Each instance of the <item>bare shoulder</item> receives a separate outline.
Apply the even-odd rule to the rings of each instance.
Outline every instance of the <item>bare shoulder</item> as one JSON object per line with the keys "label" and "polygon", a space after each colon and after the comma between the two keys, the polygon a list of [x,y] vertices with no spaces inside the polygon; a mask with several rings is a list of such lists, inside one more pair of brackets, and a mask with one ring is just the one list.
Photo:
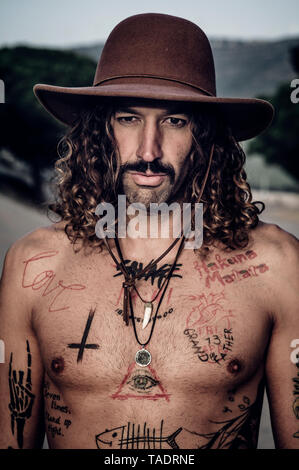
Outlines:
{"label": "bare shoulder", "polygon": [[[64,228],[61,223],[51,225],[37,229],[13,243],[6,254],[0,282],[0,314],[1,322],[5,319],[13,318],[16,323],[21,319],[30,319],[33,306],[34,306],[34,289],[25,287],[30,287],[30,281],[35,280],[37,289],[40,281],[39,273],[45,273],[40,276],[47,275],[49,269],[56,267],[60,257],[55,255],[67,250],[70,243],[64,231]],[[38,259],[38,269],[33,261]]]}
{"label": "bare shoulder", "polygon": [[48,226],[39,228],[29,233],[12,244],[6,254],[3,269],[1,283],[11,281],[11,277],[15,277],[23,268],[25,260],[37,254],[47,251],[51,251],[67,249],[68,245],[70,244],[65,233],[63,224],[59,223],[55,224],[52,224]]}
{"label": "bare shoulder", "polygon": [[259,250],[261,255],[271,258],[273,264],[277,264],[284,260],[286,262],[293,262],[290,264],[295,265],[298,260],[299,254],[299,242],[297,238],[277,225],[260,222],[256,229],[252,231],[252,242]]}
{"label": "bare shoulder", "polygon": [[290,317],[298,316],[297,307],[299,300],[298,294],[299,292],[299,243],[297,238],[276,225],[261,223],[252,233],[252,241],[253,245],[269,268],[267,279],[269,296],[268,298],[269,304],[277,314],[278,317],[291,320]]}

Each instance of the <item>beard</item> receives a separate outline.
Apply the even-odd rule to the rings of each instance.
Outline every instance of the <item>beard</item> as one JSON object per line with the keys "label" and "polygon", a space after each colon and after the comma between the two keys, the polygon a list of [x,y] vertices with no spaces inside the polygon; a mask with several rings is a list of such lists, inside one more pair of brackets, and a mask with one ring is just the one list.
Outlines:
{"label": "beard", "polygon": [[[175,171],[172,165],[168,164],[162,164],[158,158],[152,162],[146,162],[143,160],[133,163],[127,163],[121,166],[120,171],[120,192],[126,195],[129,204],[136,203],[143,203],[148,210],[151,203],[155,203],[159,204],[163,202],[169,202],[174,193],[175,181]],[[136,185],[132,178],[128,172],[131,171],[144,173],[149,169],[152,174],[159,174],[163,173],[167,176],[160,185],[155,187]]]}
{"label": "beard", "polygon": [[135,185],[133,188],[134,183],[128,181],[127,182],[128,178],[124,177],[122,187],[123,185],[123,192],[126,196],[129,204],[136,203],[142,203],[148,210],[151,203],[155,203],[159,204],[163,202],[168,202],[170,198],[172,193],[172,189],[169,184],[166,186],[164,182],[163,185],[167,187],[156,187],[150,189],[146,187],[139,186],[137,189]]}

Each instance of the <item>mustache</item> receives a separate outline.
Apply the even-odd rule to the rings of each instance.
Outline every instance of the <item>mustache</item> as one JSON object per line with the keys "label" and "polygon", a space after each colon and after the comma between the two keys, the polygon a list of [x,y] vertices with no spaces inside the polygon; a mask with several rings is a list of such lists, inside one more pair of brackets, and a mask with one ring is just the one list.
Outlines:
{"label": "mustache", "polygon": [[125,172],[130,171],[134,171],[144,173],[148,170],[152,173],[158,173],[156,174],[162,173],[168,175],[170,178],[171,183],[173,183],[175,178],[175,171],[172,165],[168,164],[162,164],[160,160],[158,159],[151,162],[146,162],[143,160],[136,162],[126,163],[120,166],[120,176],[122,176]]}

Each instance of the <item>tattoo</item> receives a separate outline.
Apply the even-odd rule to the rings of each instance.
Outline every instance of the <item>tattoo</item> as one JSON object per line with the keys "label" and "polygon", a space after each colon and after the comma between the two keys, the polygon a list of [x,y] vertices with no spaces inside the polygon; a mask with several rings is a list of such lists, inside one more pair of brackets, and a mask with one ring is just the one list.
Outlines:
{"label": "tattoo", "polygon": [[[160,288],[163,281],[166,277],[171,268],[171,264],[165,264],[158,268],[157,268],[157,263],[153,264],[151,269],[150,269],[144,274],[139,278],[147,280],[150,279],[152,285],[154,285],[154,281],[157,279],[158,288]],[[124,263],[129,274],[136,276],[143,270],[143,263],[138,263],[137,261],[125,260]],[[181,274],[176,274],[175,271],[179,271],[182,264],[176,263],[173,274],[172,273],[171,277],[182,278]],[[116,266],[118,273],[113,276],[114,277],[121,276],[122,274],[120,268]]]}
{"label": "tattoo", "polygon": [[[250,405],[250,400],[247,396],[243,396],[241,405],[239,402],[238,407],[241,411],[242,411],[246,409],[246,407]],[[235,389],[233,390],[228,391],[228,399],[231,403],[234,402],[235,402],[235,395],[236,391]],[[228,407],[228,405],[225,405],[222,411],[224,412],[222,413],[228,413],[228,412],[232,413],[234,411],[231,409],[232,405],[230,403]]]}
{"label": "tattoo", "polygon": [[34,402],[35,396],[32,392],[31,363],[32,359],[30,351],[29,340],[26,341],[27,349],[27,361],[26,382],[23,384],[25,373],[21,370],[17,371],[12,369],[13,353],[10,354],[9,373],[9,382],[10,398],[9,409],[11,413],[11,426],[12,434],[15,435],[15,424],[16,426],[17,441],[19,448],[23,448],[23,437],[25,422],[31,417],[32,409]]}
{"label": "tattoo", "polygon": [[[234,316],[231,310],[226,310],[222,303],[225,300],[224,291],[217,294],[212,293],[208,294],[192,295],[185,296],[186,301],[196,302],[191,311],[188,315],[186,321],[186,329],[195,329],[198,335],[203,338],[222,334],[225,328],[230,331],[231,327],[231,320]],[[220,351],[218,351],[219,355]]]}
{"label": "tattoo", "polygon": [[[294,400],[292,408],[296,419],[299,419],[299,355],[297,354],[296,356],[298,360],[296,363],[296,366],[298,370],[297,376],[291,380],[293,380],[294,387],[293,394],[294,396],[295,394],[295,400]],[[295,438],[299,438],[299,430],[293,434],[294,439]]]}
{"label": "tattoo", "polygon": [[253,250],[249,250],[244,253],[233,256],[227,259],[223,258],[218,254],[215,255],[215,261],[208,264],[205,262],[194,261],[194,269],[199,273],[200,277],[205,280],[205,286],[209,289],[214,282],[220,283],[223,286],[234,282],[238,282],[251,277],[255,277],[268,271],[269,267],[264,263],[254,266],[252,265],[243,269],[233,269],[227,274],[223,275],[222,271],[227,268],[231,268],[231,266],[241,264],[246,261],[251,260],[257,257],[257,255]]}
{"label": "tattoo", "polygon": [[238,405],[239,409],[243,411],[243,413],[231,419],[220,422],[209,421],[214,424],[221,425],[215,432],[204,434],[197,434],[206,439],[207,443],[198,447],[201,449],[222,449],[226,448],[235,449],[256,448],[261,411],[264,391],[264,381],[262,380],[259,385],[255,402],[251,405],[248,397],[244,396],[243,399],[243,403]]}
{"label": "tattoo", "polygon": [[46,429],[53,439],[58,436],[64,437],[64,430],[69,428],[72,423],[70,419],[63,416],[62,414],[69,415],[72,413],[68,406],[61,404],[61,399],[60,394],[51,393],[49,390],[49,383],[45,381],[44,386],[44,396],[45,400],[50,400],[50,408],[48,409],[61,414],[59,416],[55,416],[48,411],[45,411]]}
{"label": "tattoo", "polygon": [[97,344],[86,344],[87,339],[91,325],[95,312],[95,310],[90,310],[86,324],[82,338],[81,343],[74,343],[68,344],[68,348],[75,349],[79,349],[77,358],[77,362],[78,362],[82,361],[84,352],[84,349],[99,349],[99,345]]}
{"label": "tattoo", "polygon": [[66,305],[62,306],[54,305],[59,297],[66,291],[78,291],[85,289],[86,286],[79,284],[72,284],[66,285],[63,280],[59,280],[56,284],[52,284],[56,276],[55,272],[51,270],[46,270],[39,273],[32,279],[30,279],[29,269],[32,263],[36,263],[40,260],[47,258],[51,258],[59,253],[58,251],[51,250],[49,251],[39,253],[23,262],[25,265],[22,280],[22,288],[30,288],[35,291],[40,290],[42,291],[42,297],[54,294],[55,293],[54,297],[51,302],[48,309],[49,312],[56,312],[69,309],[70,307]]}
{"label": "tattoo", "polygon": [[199,273],[201,278],[205,272],[205,274],[209,274],[211,272],[217,271],[221,271],[236,264],[241,264],[249,260],[255,259],[258,255],[252,250],[247,250],[246,252],[233,256],[229,258],[224,258],[219,254],[215,254],[215,261],[207,264],[205,261],[201,262],[195,261],[194,263],[194,267]]}
{"label": "tattoo", "polygon": [[121,400],[126,400],[130,398],[141,400],[144,399],[155,401],[159,399],[164,399],[168,402],[170,396],[166,391],[156,373],[154,369],[150,366],[148,366],[144,369],[138,369],[135,362],[129,366],[128,370],[117,391],[110,398]]}
{"label": "tattoo", "polygon": [[[192,348],[200,361],[205,362],[216,363],[220,365],[222,361],[224,361],[227,355],[232,349],[233,343],[232,328],[228,329],[224,327],[223,334],[223,340],[217,335],[203,339],[200,339],[195,329],[185,329],[184,333],[188,338],[192,346]],[[211,350],[211,349],[217,347],[217,352]],[[230,370],[231,372],[235,372],[239,371],[239,367],[238,370]]]}
{"label": "tattoo", "polygon": [[47,422],[46,428],[48,433],[50,434],[53,439],[57,436],[65,437],[64,436],[63,429],[63,425],[67,430],[72,423],[72,421],[65,418],[63,422],[61,422],[61,416],[57,417],[51,415],[47,412],[45,412],[45,419]]}
{"label": "tattoo", "polygon": [[56,403],[61,401],[61,397],[60,394],[51,393],[49,390],[49,383],[45,381],[44,386],[44,397],[46,400],[50,400],[51,402],[50,408],[54,410],[57,410],[63,413],[67,414],[71,414],[71,409],[67,406]]}
{"label": "tattoo", "polygon": [[147,393],[151,390],[150,389],[158,385],[159,385],[159,381],[154,378],[153,377],[149,372],[143,369],[140,369],[135,371],[134,375],[132,375],[131,379],[126,384],[130,385],[130,389],[138,393]]}
{"label": "tattoo", "polygon": [[[174,309],[171,307],[162,314],[158,314],[157,316],[157,320],[164,319],[165,319],[174,312]],[[143,322],[143,318],[141,317],[134,316],[135,321],[139,323],[141,323]],[[118,308],[114,311],[120,316],[122,316],[123,310],[119,308]],[[153,318],[150,318],[148,323],[151,323],[153,320]],[[132,319],[132,315],[128,318]]]}
{"label": "tattoo", "polygon": [[169,447],[175,449],[179,448],[175,440],[176,436],[182,431],[182,427],[178,428],[175,432],[168,436],[165,436],[163,432],[163,427],[164,421],[162,420],[160,425],[160,429],[156,431],[155,428],[150,429],[145,422],[144,425],[129,423],[126,425],[107,430],[95,436],[96,444],[98,449],[112,448],[129,449],[162,449],[162,445],[165,444]]}
{"label": "tattoo", "polygon": [[207,324],[214,320],[217,314],[223,312],[222,300],[226,299],[223,292],[216,294],[211,293],[209,294],[191,295],[187,296],[187,300],[198,302],[192,309],[187,319],[187,325],[192,326],[190,327],[196,326],[197,328]]}
{"label": "tattoo", "polygon": [[[127,449],[158,449],[167,448],[178,449],[186,446],[186,442],[188,442],[188,448],[209,449],[220,449],[229,448],[233,449],[250,448],[256,448],[258,430],[264,391],[264,383],[262,380],[259,386],[255,402],[251,406],[248,397],[243,396],[243,403],[238,406],[242,413],[228,420],[219,422],[209,421],[217,427],[216,431],[207,434],[194,432],[182,427],[177,428],[173,433],[167,434],[163,432],[164,421],[162,419],[159,429],[149,427],[146,422],[142,425],[129,422],[125,425],[106,430],[100,433],[95,436],[96,445],[98,449],[112,448]],[[179,443],[182,438],[182,444]]]}

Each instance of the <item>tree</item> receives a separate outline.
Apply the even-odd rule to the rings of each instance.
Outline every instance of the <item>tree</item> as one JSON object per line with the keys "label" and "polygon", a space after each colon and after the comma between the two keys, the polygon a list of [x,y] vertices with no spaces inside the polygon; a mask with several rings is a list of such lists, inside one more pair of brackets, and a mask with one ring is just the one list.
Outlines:
{"label": "tree", "polygon": [[299,74],[299,43],[297,46],[293,47],[290,51],[290,60],[294,70],[295,70],[295,72]]}
{"label": "tree", "polygon": [[79,56],[71,52],[47,49],[42,49],[20,46],[22,47],[6,48],[0,49],[0,76],[5,82],[5,105],[0,105],[0,148],[6,148],[19,158],[29,163],[34,183],[35,197],[37,202],[43,201],[42,186],[42,170],[52,166],[57,156],[57,142],[64,132],[65,127],[49,115],[36,100],[32,90],[35,83],[46,83],[63,86],[90,86],[92,82],[96,64],[91,59]]}
{"label": "tree", "polygon": [[[260,97],[271,102],[275,109],[275,116],[272,124],[270,128],[250,143],[248,150],[249,153],[260,153],[264,155],[266,160],[270,163],[278,163],[283,167],[294,177],[299,179],[299,104],[294,104],[291,100],[291,93],[293,90],[288,83],[280,86],[276,92],[272,97]],[[295,71],[299,73],[299,45],[290,51],[291,61],[294,67]]]}

